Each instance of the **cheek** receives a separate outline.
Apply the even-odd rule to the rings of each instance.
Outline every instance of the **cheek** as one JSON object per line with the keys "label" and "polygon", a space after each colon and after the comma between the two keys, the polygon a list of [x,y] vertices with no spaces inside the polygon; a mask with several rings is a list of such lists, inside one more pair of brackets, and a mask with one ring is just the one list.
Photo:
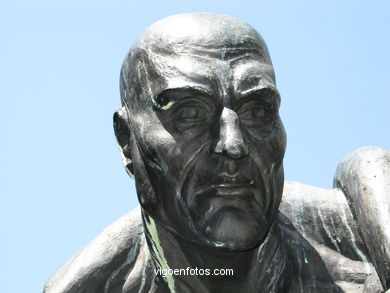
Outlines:
{"label": "cheek", "polygon": [[156,122],[152,123],[144,123],[137,128],[139,129],[135,131],[137,137],[136,139],[138,147],[145,162],[155,165],[163,169],[167,169],[165,165],[169,162],[168,158],[172,158],[176,157],[180,154],[180,150],[177,146],[175,140],[172,136],[161,124]]}
{"label": "cheek", "polygon": [[138,140],[138,148],[139,148],[144,161],[148,166],[159,170],[161,175],[167,175],[172,179],[181,182],[186,171],[199,157],[199,155],[205,148],[208,141],[206,132],[201,133],[196,136],[190,137],[185,136],[179,137],[175,137],[160,124],[156,124],[145,127],[141,130]]}
{"label": "cheek", "polygon": [[285,130],[283,124],[280,123],[275,127],[273,132],[269,135],[268,142],[269,146],[268,147],[270,151],[273,155],[274,159],[279,162],[279,161],[283,159],[285,153],[286,147],[286,135]]}
{"label": "cheek", "polygon": [[255,152],[262,156],[265,160],[265,158],[272,163],[277,163],[283,159],[286,147],[286,134],[283,125],[279,119],[275,124],[271,132],[266,134],[260,130],[255,128],[246,129],[245,134],[249,149],[249,152]]}

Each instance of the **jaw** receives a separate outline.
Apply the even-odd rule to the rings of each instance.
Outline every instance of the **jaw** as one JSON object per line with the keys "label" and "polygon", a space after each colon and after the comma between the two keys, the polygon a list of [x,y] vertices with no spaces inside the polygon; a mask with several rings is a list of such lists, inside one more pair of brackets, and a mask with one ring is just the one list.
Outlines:
{"label": "jaw", "polygon": [[230,251],[244,251],[258,247],[266,237],[273,222],[274,222],[278,207],[278,201],[274,201],[271,205],[270,209],[265,210],[253,200],[237,200],[229,201],[219,198],[211,201],[211,206],[203,213],[199,213],[200,209],[190,209],[191,220],[194,222],[194,231],[196,235],[195,242],[211,247],[226,249]]}
{"label": "jaw", "polygon": [[[182,189],[184,195],[185,207],[189,214],[193,232],[192,238],[193,242],[210,247],[229,250],[230,251],[243,251],[252,249],[259,246],[263,241],[267,235],[270,227],[274,221],[278,208],[281,196],[279,189],[272,186],[272,180],[263,180],[266,176],[257,174],[261,171],[253,166],[250,170],[241,168],[243,177],[248,178],[247,180],[242,180],[241,185],[227,184],[226,186],[222,185],[214,185],[211,178],[210,183],[211,188],[202,188],[197,193],[195,186],[202,186],[195,176],[188,183],[187,188]],[[251,178],[258,178],[252,182]]]}
{"label": "jaw", "polygon": [[220,248],[224,248],[229,250],[240,251],[251,249],[260,245],[266,234],[268,225],[261,225],[262,220],[261,217],[255,217],[249,213],[245,212],[244,210],[231,207],[226,207],[221,209],[215,214],[205,221],[199,229],[206,239],[210,241],[212,246]]}

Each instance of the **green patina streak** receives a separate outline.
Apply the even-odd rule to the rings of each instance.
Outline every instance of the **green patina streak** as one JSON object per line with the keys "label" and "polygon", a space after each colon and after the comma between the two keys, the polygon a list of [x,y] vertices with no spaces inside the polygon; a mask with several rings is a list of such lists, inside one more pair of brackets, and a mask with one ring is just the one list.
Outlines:
{"label": "green patina streak", "polygon": [[170,101],[165,105],[161,105],[157,103],[155,99],[152,99],[153,105],[159,109],[163,110],[167,110],[170,109],[175,102],[176,101]]}
{"label": "green patina streak", "polygon": [[[146,217],[146,223],[147,229],[152,239],[153,245],[153,249],[155,253],[155,256],[161,269],[165,269],[168,273],[169,266],[164,254],[163,248],[161,246],[156,226],[154,221],[151,217],[147,216]],[[171,293],[176,293],[174,280],[172,276],[168,274],[166,274],[166,280],[168,284],[169,289]]]}

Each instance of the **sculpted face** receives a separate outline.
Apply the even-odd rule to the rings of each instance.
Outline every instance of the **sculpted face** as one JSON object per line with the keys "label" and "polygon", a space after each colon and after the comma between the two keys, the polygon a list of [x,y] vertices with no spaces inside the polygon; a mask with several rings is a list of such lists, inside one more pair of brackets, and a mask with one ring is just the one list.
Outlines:
{"label": "sculpted face", "polygon": [[116,134],[123,151],[123,158],[135,175],[138,195],[145,214],[177,235],[199,244],[231,250],[243,250],[255,247],[263,241],[275,217],[281,198],[284,180],[282,163],[286,142],[285,132],[278,113],[280,98],[275,85],[273,69],[265,43],[254,29],[238,20],[226,16],[207,14],[176,15],[163,20],[150,27],[138,41],[123,64],[121,78],[121,86],[124,108],[115,115]]}

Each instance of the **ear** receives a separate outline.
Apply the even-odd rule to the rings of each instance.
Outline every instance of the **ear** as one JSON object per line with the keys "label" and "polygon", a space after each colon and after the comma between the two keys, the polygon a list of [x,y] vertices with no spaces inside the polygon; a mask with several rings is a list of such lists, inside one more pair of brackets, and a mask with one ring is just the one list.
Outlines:
{"label": "ear", "polygon": [[134,178],[134,171],[133,162],[131,156],[131,141],[132,139],[130,127],[130,123],[127,109],[125,107],[121,107],[119,110],[114,113],[113,120],[113,125],[118,144],[120,148],[122,160],[124,165],[127,172],[130,177]]}
{"label": "ear", "polygon": [[138,168],[136,168],[137,174],[136,187],[139,200],[141,204],[144,208],[151,205],[154,205],[158,202],[154,191],[142,161],[139,151],[134,151],[134,158],[132,156],[132,147],[134,148],[135,143],[130,126],[130,121],[128,111],[124,106],[114,113],[113,122],[114,130],[121,153],[122,160],[128,175],[134,179],[134,160],[138,163]]}

